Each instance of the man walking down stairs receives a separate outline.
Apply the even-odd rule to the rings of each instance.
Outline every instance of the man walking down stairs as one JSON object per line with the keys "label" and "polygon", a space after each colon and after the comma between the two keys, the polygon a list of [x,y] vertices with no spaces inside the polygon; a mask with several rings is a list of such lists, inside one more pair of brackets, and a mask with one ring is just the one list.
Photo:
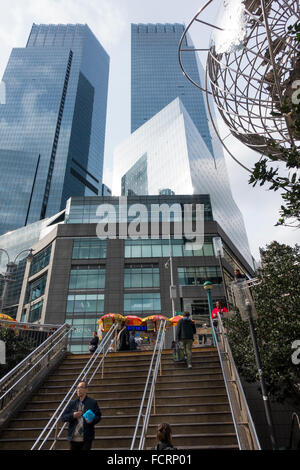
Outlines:
{"label": "man walking down stairs", "polygon": [[[172,362],[172,350],[164,350],[162,354],[162,375],[158,377],[155,393],[155,399],[151,414],[146,440],[145,449],[152,449],[156,444],[156,435],[157,425],[162,422],[167,422],[171,425],[173,433],[173,444],[178,449],[238,449],[230,408],[217,352],[215,348],[202,348],[193,350],[193,368],[189,369],[183,364]],[[102,421],[95,426],[95,437],[92,450],[126,450],[130,449],[152,355],[151,351],[143,352],[126,352],[112,353],[106,358],[103,379],[99,370],[89,386],[89,396],[98,402],[102,413]],[[89,359],[90,355],[76,355],[68,354],[55,371],[51,373],[34,393],[29,400],[0,432],[0,450],[30,450],[34,443]],[[66,428],[56,444],[56,450],[69,450]],[[43,449],[49,449],[55,440],[52,433]]]}

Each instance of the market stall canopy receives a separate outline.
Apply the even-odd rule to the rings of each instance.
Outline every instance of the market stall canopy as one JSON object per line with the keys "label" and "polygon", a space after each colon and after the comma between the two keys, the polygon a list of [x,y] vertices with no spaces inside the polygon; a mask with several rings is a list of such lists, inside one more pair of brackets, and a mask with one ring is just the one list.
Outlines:
{"label": "market stall canopy", "polygon": [[167,327],[171,327],[172,325],[167,317],[163,316],[164,315],[160,315],[156,314],[158,315],[152,315],[147,317],[142,320],[143,325],[144,324],[148,322],[154,322],[154,324],[155,324],[161,321],[167,321],[166,326]]}
{"label": "market stall canopy", "polygon": [[139,317],[135,315],[129,315],[125,317],[126,323],[126,325],[131,326],[139,326],[141,325],[143,320]]}
{"label": "market stall canopy", "polygon": [[113,324],[117,323],[121,324],[124,321],[126,321],[125,317],[120,314],[116,314],[110,313],[111,314],[106,314],[101,317],[97,322],[98,326],[99,324],[99,329],[103,332],[108,332]]}

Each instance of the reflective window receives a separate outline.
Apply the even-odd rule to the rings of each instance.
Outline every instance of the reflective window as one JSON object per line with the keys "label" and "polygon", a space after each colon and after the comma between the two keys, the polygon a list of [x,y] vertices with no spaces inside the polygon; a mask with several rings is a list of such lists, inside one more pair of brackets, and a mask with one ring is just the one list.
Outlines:
{"label": "reflective window", "polygon": [[71,272],[70,277],[69,290],[77,290],[82,289],[80,290],[91,289],[105,289],[105,271],[106,273],[105,267],[97,266],[73,266]]}
{"label": "reflective window", "polygon": [[32,282],[28,284],[27,289],[26,295],[25,302],[26,303],[33,301],[42,296],[45,292],[46,283],[47,279],[47,274],[46,274],[39,279]]}
{"label": "reflective window", "polygon": [[84,238],[80,239],[74,239],[72,259],[97,259],[106,258],[107,248],[107,240],[101,240],[97,238]]}
{"label": "reflective window", "polygon": [[68,295],[67,308],[67,313],[69,314],[96,313],[103,312],[104,308],[104,294],[92,294],[72,295]]}
{"label": "reflective window", "polygon": [[88,338],[91,339],[93,331],[97,330],[97,324],[95,319],[82,317],[83,318],[77,318],[67,322],[72,325],[76,330],[72,333],[72,339],[84,338]]}
{"label": "reflective window", "polygon": [[133,265],[129,267],[126,266],[124,270],[124,288],[136,288],[159,287],[160,285],[159,267],[155,265],[151,265],[147,266],[143,265]]}
{"label": "reflective window", "polygon": [[160,293],[146,293],[136,293],[124,294],[124,312],[139,312],[143,313],[150,312],[161,312],[161,304]]}
{"label": "reflective window", "polygon": [[[140,258],[169,257],[170,255],[170,249],[169,240],[157,240],[145,239],[131,240],[125,240],[125,258]],[[198,245],[190,242],[186,242],[182,239],[177,240],[173,238],[171,242],[172,246],[172,253],[173,257],[192,256],[214,256],[213,244],[211,239],[204,242],[203,247],[199,250]]]}
{"label": "reflective window", "polygon": [[41,301],[32,306],[31,306],[29,314],[28,322],[30,323],[34,323],[41,319],[43,305],[43,301]]}
{"label": "reflective window", "polygon": [[30,276],[32,276],[37,273],[43,269],[49,264],[52,244],[48,246],[48,247],[35,256],[31,262],[30,271]]}
{"label": "reflective window", "polygon": [[204,282],[209,281],[215,284],[222,284],[222,276],[220,268],[215,266],[203,267],[205,266],[197,267],[178,267],[178,279],[179,285],[203,285]]}

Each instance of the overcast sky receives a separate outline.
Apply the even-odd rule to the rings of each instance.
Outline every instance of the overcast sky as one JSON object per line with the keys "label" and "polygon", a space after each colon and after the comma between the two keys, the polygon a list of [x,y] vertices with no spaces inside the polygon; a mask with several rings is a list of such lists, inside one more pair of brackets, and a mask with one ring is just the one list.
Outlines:
{"label": "overcast sky", "polygon": [[[205,2],[201,0],[53,0],[0,0],[0,76],[2,78],[12,47],[25,47],[32,23],[87,23],[109,54],[111,59],[106,140],[104,182],[111,187],[112,183],[112,165],[114,148],[130,135],[130,23],[183,23],[187,25]],[[279,194],[262,189],[253,188],[248,185],[248,174],[225,153],[233,195],[243,214],[252,252],[255,258],[259,258],[259,248],[274,240],[291,245],[299,241],[299,231],[289,228],[274,226],[278,217],[278,210],[281,204],[281,199]],[[251,167],[258,158],[258,154],[252,152],[236,140],[230,137],[225,141],[234,154],[245,164]],[[192,37],[197,47],[207,47],[211,30],[207,27],[199,24],[196,35]],[[207,12],[206,21],[214,22],[215,18],[213,12]],[[221,131],[224,136],[227,132],[222,125]],[[216,5],[221,0],[215,0]]]}

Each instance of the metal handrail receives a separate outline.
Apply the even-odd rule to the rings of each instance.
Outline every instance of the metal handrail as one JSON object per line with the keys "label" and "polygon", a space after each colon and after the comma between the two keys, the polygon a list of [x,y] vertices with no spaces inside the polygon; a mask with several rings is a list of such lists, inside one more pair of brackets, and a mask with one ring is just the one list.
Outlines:
{"label": "metal handrail", "polygon": [[[288,449],[291,450],[292,450],[293,438],[295,426],[294,425],[295,423],[298,424],[298,428],[299,434],[300,436],[300,420],[298,414],[295,412],[292,413],[291,429],[290,436],[289,445]],[[300,445],[300,441],[299,439],[298,446]]]}
{"label": "metal handrail", "polygon": [[[24,392],[24,390],[28,385],[41,371],[43,367],[42,362],[44,359],[46,362],[44,367],[48,367],[50,362],[57,355],[57,351],[51,358],[51,354],[53,350],[57,349],[58,345],[69,335],[72,330],[69,324],[64,324],[48,338],[13,369],[0,380],[0,393],[2,392],[0,399],[0,414],[19,394]],[[30,373],[36,369],[36,373],[30,376]],[[25,380],[25,385],[18,387]],[[63,349],[62,348],[58,350],[58,352]]]}
{"label": "metal handrail", "polygon": [[[65,428],[67,423],[64,423],[58,434],[58,425],[62,416],[62,415],[74,396],[78,382],[86,380],[87,376],[97,360],[99,356],[104,350],[107,345],[111,345],[111,339],[118,327],[118,325],[114,324],[97,349],[92,355],[76,379],[52,416],[30,450],[35,450],[40,441],[42,441],[37,450],[41,450],[53,431],[56,430],[54,441],[49,449],[52,450],[55,446],[57,441]],[[107,348],[88,383],[89,385],[102,364],[102,367],[109,348]],[[114,340],[116,340],[115,336]]]}
{"label": "metal handrail", "polygon": [[[166,321],[162,321],[160,325],[157,336],[157,339],[155,344],[153,353],[149,368],[148,374],[140,407],[135,429],[131,445],[130,450],[133,450],[135,443],[142,415],[144,419],[143,422],[143,426],[141,434],[138,448],[139,450],[143,449],[150,416],[154,395],[156,382],[158,373],[158,369],[160,365],[161,359],[162,347],[164,343],[166,327]],[[152,372],[153,372],[151,387],[149,392],[147,406],[146,411],[144,416],[143,414],[143,410],[150,379]],[[157,352],[156,360],[155,365],[153,370],[153,364],[156,353]]]}
{"label": "metal handrail", "polygon": [[[254,424],[247,402],[232,353],[219,312],[218,315],[218,326],[220,338],[220,342],[218,341],[214,326],[212,325],[212,331],[215,339],[225,385],[230,407],[236,433],[238,444],[240,450],[261,450],[261,448]],[[232,390],[231,384],[235,384],[235,390]],[[245,427],[247,428],[249,434],[245,434]],[[222,345],[222,351],[220,346],[220,345]]]}

